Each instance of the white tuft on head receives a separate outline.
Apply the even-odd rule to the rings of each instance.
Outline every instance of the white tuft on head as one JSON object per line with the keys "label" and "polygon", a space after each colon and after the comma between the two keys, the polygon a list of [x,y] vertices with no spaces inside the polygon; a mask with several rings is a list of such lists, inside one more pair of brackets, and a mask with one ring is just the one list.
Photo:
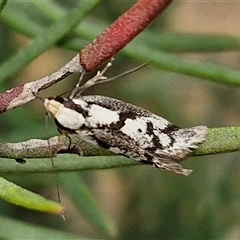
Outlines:
{"label": "white tuft on head", "polygon": [[48,112],[52,114],[57,121],[64,127],[69,129],[76,130],[80,128],[85,122],[85,119],[81,113],[79,113],[76,111],[66,107],[61,103],[53,99],[45,99],[44,104]]}
{"label": "white tuft on head", "polygon": [[50,101],[47,97],[44,101],[44,105],[47,111],[48,112],[52,114],[54,117],[59,110],[59,107],[60,109],[62,104],[59,102],[53,99],[50,99]]}

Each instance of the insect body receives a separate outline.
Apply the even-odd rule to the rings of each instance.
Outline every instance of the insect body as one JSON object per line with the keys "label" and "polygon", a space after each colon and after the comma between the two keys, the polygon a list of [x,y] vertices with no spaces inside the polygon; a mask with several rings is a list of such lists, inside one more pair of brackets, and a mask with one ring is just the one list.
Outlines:
{"label": "insect body", "polygon": [[153,165],[158,168],[175,172],[180,174],[187,175],[192,171],[181,167],[180,162],[189,156],[194,149],[199,147],[197,146],[205,140],[207,132],[207,126],[198,126],[190,128],[182,129],[162,118],[148,111],[136,106],[109,97],[93,95],[95,96],[84,96],[69,98],[58,97],[45,99],[44,104],[46,108],[54,117],[59,130],[77,134],[83,139],[99,146],[110,150],[116,153],[124,155],[140,162]]}

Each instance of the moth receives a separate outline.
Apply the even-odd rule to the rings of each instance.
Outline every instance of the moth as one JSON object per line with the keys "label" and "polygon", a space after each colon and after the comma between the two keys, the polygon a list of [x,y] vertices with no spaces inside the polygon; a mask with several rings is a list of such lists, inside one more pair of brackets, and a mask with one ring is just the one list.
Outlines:
{"label": "moth", "polygon": [[149,164],[161,169],[188,176],[192,170],[188,169],[183,169],[180,162],[190,156],[193,150],[198,148],[201,143],[205,140],[208,130],[206,126],[199,126],[183,129],[171,123],[165,119],[137,106],[119,100],[104,96],[96,95],[81,96],[85,89],[97,84],[112,80],[104,76],[105,71],[111,64],[110,62],[106,67],[93,78],[87,81],[84,85],[80,86],[81,78],[69,97],[52,97],[45,99],[44,104],[48,112],[53,115],[56,125],[61,132],[76,134],[81,138],[86,141],[127,157],[138,161],[145,164]]}

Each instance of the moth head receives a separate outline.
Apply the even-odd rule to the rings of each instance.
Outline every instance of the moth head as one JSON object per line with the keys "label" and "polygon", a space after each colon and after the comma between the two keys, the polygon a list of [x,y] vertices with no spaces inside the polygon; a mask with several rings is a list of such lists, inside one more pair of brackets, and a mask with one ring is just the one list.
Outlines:
{"label": "moth head", "polygon": [[63,104],[64,99],[61,97],[49,97],[44,100],[44,105],[47,111],[48,112],[52,114],[54,116],[56,115],[59,110],[60,110],[63,105],[62,102]]}

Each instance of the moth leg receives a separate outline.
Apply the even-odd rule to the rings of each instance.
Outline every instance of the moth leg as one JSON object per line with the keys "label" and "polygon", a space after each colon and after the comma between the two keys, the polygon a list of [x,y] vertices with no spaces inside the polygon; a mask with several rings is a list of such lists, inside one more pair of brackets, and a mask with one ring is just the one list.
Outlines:
{"label": "moth leg", "polygon": [[68,150],[71,150],[72,140],[70,136],[69,135],[65,135],[68,139],[69,141]]}

